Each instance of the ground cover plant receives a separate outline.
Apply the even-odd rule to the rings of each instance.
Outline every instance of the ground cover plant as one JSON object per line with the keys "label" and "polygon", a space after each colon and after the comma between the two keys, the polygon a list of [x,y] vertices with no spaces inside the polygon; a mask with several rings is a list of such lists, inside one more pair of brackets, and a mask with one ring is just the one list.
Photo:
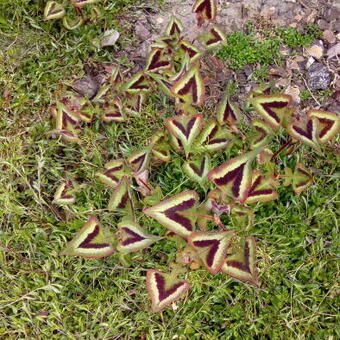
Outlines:
{"label": "ground cover plant", "polygon": [[[46,310],[44,299],[59,297],[66,303],[68,295],[60,297],[66,284],[80,295],[75,308],[90,311],[90,305],[98,301],[110,307],[110,325],[115,324],[114,329],[102,322],[103,330],[96,326],[90,331],[84,318],[65,320],[61,323],[80,329],[74,337],[99,334],[103,337],[128,337],[124,330],[127,319],[134,330],[129,332],[131,337],[145,334],[158,337],[161,330],[164,337],[173,336],[213,338],[221,334],[221,329],[216,330],[214,325],[221,325],[225,336],[249,335],[241,306],[250,305],[246,312],[265,320],[271,311],[282,310],[289,294],[284,290],[288,279],[278,272],[281,264],[305,283],[297,287],[299,299],[295,307],[301,314],[306,302],[299,292],[307,289],[318,304],[308,321],[317,321],[312,330],[306,322],[293,330],[298,333],[306,332],[331,335],[332,313],[319,308],[329,308],[330,299],[324,306],[323,289],[315,283],[310,286],[309,262],[305,260],[310,246],[315,256],[321,256],[325,246],[315,230],[308,233],[319,240],[304,247],[285,248],[283,243],[298,244],[305,241],[304,234],[309,228],[308,223],[323,224],[325,234],[334,227],[335,215],[332,211],[337,188],[328,186],[323,188],[328,194],[312,196],[309,206],[303,198],[308,189],[296,198],[276,183],[292,184],[297,194],[311,182],[309,171],[301,163],[307,159],[309,164],[313,162],[314,149],[323,154],[317,162],[327,165],[332,175],[335,163],[334,158],[324,157],[338,124],[334,114],[312,110],[306,118],[306,126],[292,120],[286,125],[282,118],[289,114],[294,117],[291,109],[277,110],[277,102],[290,105],[288,96],[263,94],[268,88],[257,89],[250,96],[250,103],[245,106],[246,112],[256,108],[258,116],[249,126],[238,121],[243,115],[227,95],[221,99],[217,111],[204,112],[196,103],[203,102],[202,77],[200,69],[184,53],[175,61],[184,74],[168,89],[161,73],[148,72],[155,65],[166,70],[168,60],[158,60],[157,51],[153,51],[146,62],[146,71],[119,81],[119,69],[114,69],[108,82],[110,86],[102,89],[95,98],[81,100],[73,92],[59,96],[54,112],[57,125],[52,135],[61,135],[66,141],[42,139],[41,145],[54,144],[53,150],[36,149],[41,173],[46,161],[55,166],[50,170],[54,178],[48,186],[52,189],[59,182],[52,204],[45,195],[40,201],[38,181],[23,194],[38,193],[35,199],[53,214],[45,221],[47,229],[55,226],[55,217],[59,219],[60,227],[49,235],[36,228],[32,218],[28,219],[22,235],[28,238],[36,236],[35,246],[45,244],[46,249],[35,258],[42,261],[51,249],[55,258],[68,239],[83,225],[86,218],[96,213],[97,218],[92,217],[62,253],[96,257],[112,254],[105,262],[94,260],[56,260],[41,271],[30,261],[32,280],[41,282],[40,276],[50,272],[48,283],[15,299],[4,300],[4,312],[15,315],[17,302],[40,312],[36,319],[40,326],[33,326],[32,312],[22,322],[12,317],[21,333],[28,335],[47,324],[52,326],[55,336],[71,336],[71,332],[50,318],[51,312]],[[233,241],[244,241],[240,245],[249,250],[248,272],[235,273],[234,262],[241,262],[238,251],[228,254],[230,266],[226,262],[224,272],[258,284],[254,265],[255,253],[254,237],[246,235],[257,234],[266,239],[266,252],[260,251],[259,261],[261,286],[258,290],[241,285],[221,273],[210,275],[204,268],[215,274],[225,258],[225,250],[231,248],[230,239],[237,233],[225,230],[226,226],[237,230],[238,237]],[[147,286],[155,311],[162,309],[170,302],[188,291],[189,296],[174,315],[168,307],[160,319],[149,316],[151,324],[158,319],[158,324],[150,327],[150,323],[132,324],[132,315],[142,317],[150,314],[142,288],[145,283],[145,268],[156,268],[147,270]],[[224,186],[225,198],[218,189],[210,191],[204,204],[183,213],[182,204],[185,199],[197,202],[213,187],[210,181],[219,180],[219,171],[209,171],[223,162],[223,176],[237,169],[231,176],[232,182]],[[169,105],[157,116],[157,110],[146,98],[154,96],[151,86],[162,86],[165,94],[184,99],[184,104],[178,100],[175,113],[174,105]],[[114,146],[111,142],[99,149],[102,134],[117,134],[120,125],[136,125],[138,140],[129,148],[125,146],[130,136],[120,129],[121,140]],[[165,237],[163,225],[186,238],[188,218],[195,221],[205,231],[190,233],[187,245],[180,236]],[[282,324],[268,323],[256,323],[254,333],[280,337]],[[278,195],[280,199],[266,205],[256,204],[256,216],[247,208],[258,201],[255,183],[273,199]],[[203,243],[220,244],[222,256],[208,256],[209,251],[192,251]],[[175,296],[170,297],[168,284],[183,274],[182,263],[192,268],[188,279],[175,281]],[[181,312],[196,322],[192,327],[176,328]],[[6,244],[7,261],[16,261],[26,257]],[[58,275],[70,266],[76,270],[76,281],[68,274],[66,281]],[[294,212],[288,213],[285,204],[297,211],[303,211],[308,221],[305,225]],[[320,282],[324,281],[321,266],[316,266],[311,275]],[[77,281],[91,283],[93,290],[82,291],[85,286],[75,287]],[[290,229],[286,239],[282,242],[287,225],[304,227],[297,231]],[[294,143],[296,150],[292,155],[290,136],[303,144]],[[262,300],[253,308],[250,302],[260,294]],[[60,176],[65,164],[72,177]],[[152,251],[134,252],[152,244]],[[263,143],[272,147],[273,151],[259,149]],[[277,281],[268,279],[272,275],[286,284],[277,285]],[[282,250],[272,259],[277,243]],[[99,309],[95,321],[103,318],[103,311]],[[334,263],[323,260],[331,272]],[[278,287],[277,293],[268,299],[273,287]],[[252,171],[251,166],[257,162],[261,169]],[[313,180],[322,184],[325,179],[316,176]],[[105,275],[115,267],[114,278]],[[126,284],[132,287],[126,294],[122,294]],[[191,85],[188,92],[184,91],[187,79]],[[326,201],[326,208],[320,208],[320,199]],[[112,241],[123,255],[118,255],[111,243]],[[172,263],[179,262],[181,266],[173,264],[172,275],[168,273]],[[156,134],[153,124],[164,130]],[[147,162],[156,162],[159,172]],[[58,318],[58,310],[53,308],[53,318]],[[238,303],[245,293],[248,301]],[[115,147],[122,141],[122,153]],[[296,151],[305,157],[297,161]],[[46,236],[58,244],[48,244]],[[172,138],[172,151],[166,138]],[[119,229],[118,238],[110,234]],[[291,334],[294,321],[286,331]],[[52,161],[56,149],[60,155]],[[327,296],[335,294],[332,286]],[[14,168],[20,178],[22,170]],[[331,224],[324,225],[326,215]],[[226,305],[226,298],[235,302]],[[141,80],[147,72],[147,81]],[[233,319],[243,320],[243,325]],[[112,289],[105,289],[110,282]],[[197,270],[201,260],[204,264]],[[302,273],[295,271],[300,266]],[[133,219],[137,215],[138,224]],[[282,125],[287,127],[285,134]],[[251,317],[246,324],[252,323]]]}

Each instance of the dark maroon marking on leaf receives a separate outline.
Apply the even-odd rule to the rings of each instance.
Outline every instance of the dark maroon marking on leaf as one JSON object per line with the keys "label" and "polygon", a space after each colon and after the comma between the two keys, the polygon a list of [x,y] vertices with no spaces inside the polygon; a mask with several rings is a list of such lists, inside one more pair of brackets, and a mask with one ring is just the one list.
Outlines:
{"label": "dark maroon marking on leaf", "polygon": [[188,209],[192,207],[195,203],[195,199],[192,198],[177,205],[168,209],[163,212],[166,217],[173,220],[178,223],[180,224],[188,230],[190,231],[194,230],[190,220],[186,217],[179,214],[178,215],[178,211],[180,211]]}
{"label": "dark maroon marking on leaf", "polygon": [[228,121],[228,117],[231,116],[232,119],[236,121],[237,119],[237,118],[230,104],[229,100],[228,100],[223,114],[223,118],[224,122],[227,122]]}
{"label": "dark maroon marking on leaf", "polygon": [[86,239],[77,247],[80,248],[96,248],[96,249],[100,248],[104,248],[110,246],[110,244],[106,243],[89,243],[99,234],[99,230],[100,230],[98,225],[96,225],[93,232],[87,235]]}
{"label": "dark maroon marking on leaf", "polygon": [[180,46],[182,49],[188,53],[190,58],[194,57],[197,53],[197,51],[196,51],[192,48],[191,48],[186,45],[182,43]]}
{"label": "dark maroon marking on leaf", "polygon": [[212,17],[212,10],[210,0],[206,0],[202,2],[200,6],[197,7],[196,12],[197,13],[201,13],[206,9],[207,18],[211,19]]}
{"label": "dark maroon marking on leaf", "polygon": [[119,209],[124,209],[128,200],[129,196],[128,192],[124,193],[124,194],[120,202],[117,207]]}
{"label": "dark maroon marking on leaf", "polygon": [[75,135],[70,131],[66,130],[63,130],[59,132],[62,133],[62,134],[74,137]]}
{"label": "dark maroon marking on leaf", "polygon": [[126,227],[121,228],[127,233],[131,235],[133,237],[128,238],[121,243],[124,246],[126,246],[133,243],[139,242],[145,240],[145,238],[138,234]]}
{"label": "dark maroon marking on leaf", "polygon": [[296,132],[305,137],[311,140],[312,140],[313,128],[313,122],[312,120],[308,120],[306,127],[307,129],[306,131],[301,128],[298,126],[293,125],[292,127]]}
{"label": "dark maroon marking on leaf", "polygon": [[319,118],[317,119],[321,122],[320,123],[325,125],[325,127],[321,130],[319,134],[319,138],[322,138],[332,127],[335,123],[336,122],[325,118]]}
{"label": "dark maroon marking on leaf", "polygon": [[192,169],[195,173],[201,177],[203,174],[203,170],[204,172],[206,158],[204,157],[202,160],[200,168],[199,168],[193,163],[191,163],[189,164]]}
{"label": "dark maroon marking on leaf", "polygon": [[170,288],[166,290],[165,287],[165,279],[159,273],[155,273],[155,278],[158,291],[159,295],[159,300],[160,302],[168,297],[172,294],[177,291],[177,289],[181,287],[183,285],[185,285],[185,282],[179,282]]}
{"label": "dark maroon marking on leaf", "polygon": [[116,112],[112,113],[105,113],[105,116],[109,118],[114,117],[112,118],[116,117],[120,117],[123,115],[119,112]]}
{"label": "dark maroon marking on leaf", "polygon": [[186,129],[181,123],[180,123],[175,120],[172,121],[172,122],[185,136],[188,140],[188,138],[197,118],[193,117],[189,122]]}
{"label": "dark maroon marking on leaf", "polygon": [[63,117],[62,115],[62,120],[63,128],[67,128],[67,122],[69,122],[73,125],[77,125],[78,122],[75,120],[69,115],[65,112],[62,113]]}
{"label": "dark maroon marking on leaf", "polygon": [[311,175],[306,171],[300,168],[299,169],[298,167],[297,172],[299,172],[308,177],[311,178]]}
{"label": "dark maroon marking on leaf", "polygon": [[256,190],[252,192],[248,195],[248,197],[262,195],[266,195],[271,194],[273,193],[273,189],[262,189],[260,190]]}
{"label": "dark maroon marking on leaf", "polygon": [[57,5],[58,4],[52,4],[51,8],[55,8],[51,10],[50,10],[48,14],[51,15],[56,14],[62,11],[61,9],[56,9]]}
{"label": "dark maroon marking on leaf", "polygon": [[256,144],[263,140],[267,137],[267,133],[266,130],[261,127],[257,126],[254,128],[261,134],[254,142],[254,144]]}
{"label": "dark maroon marking on leaf", "polygon": [[208,146],[209,145],[220,143],[223,143],[227,141],[229,141],[225,138],[217,138],[215,139],[211,140],[208,142]]}
{"label": "dark maroon marking on leaf", "polygon": [[144,75],[140,76],[132,85],[131,83],[130,89],[147,89],[150,88],[146,85],[141,85],[142,82],[146,79]]}
{"label": "dark maroon marking on leaf", "polygon": [[123,169],[123,166],[121,165],[110,169],[107,169],[105,172],[104,170],[104,175],[105,175],[113,180],[113,181],[117,182],[120,180],[114,175],[112,174],[115,172]]}
{"label": "dark maroon marking on leaf", "polygon": [[177,33],[180,34],[181,31],[179,26],[178,26],[176,22],[173,22],[173,23],[170,30],[170,35],[173,35]]}
{"label": "dark maroon marking on leaf", "polygon": [[208,136],[207,139],[209,140],[213,138],[216,134],[218,130],[218,126],[216,125],[211,131]]}
{"label": "dark maroon marking on leaf", "polygon": [[282,101],[278,101],[274,102],[264,103],[261,104],[266,112],[278,123],[280,123],[280,119],[277,115],[272,109],[276,108],[279,109],[283,108],[287,106],[288,106],[288,102]]}
{"label": "dark maroon marking on leaf", "polygon": [[193,101],[196,102],[197,102],[198,96],[198,92],[197,85],[196,81],[195,76],[192,76],[182,89],[181,88],[178,92],[179,95],[183,95],[188,94],[191,89],[192,89]]}
{"label": "dark maroon marking on leaf", "polygon": [[250,251],[248,241],[245,242],[244,251],[245,263],[240,262],[235,260],[228,261],[228,260],[226,261],[227,265],[249,273],[251,274],[251,272],[249,264],[249,255]]}
{"label": "dark maroon marking on leaf", "polygon": [[161,54],[161,50],[158,50],[153,56],[149,66],[148,69],[149,70],[153,70],[157,68],[170,65],[170,62],[168,61],[160,61]]}
{"label": "dark maroon marking on leaf", "polygon": [[133,164],[137,164],[139,163],[138,167],[137,172],[140,170],[143,163],[145,159],[146,155],[145,153],[143,154],[130,162]]}
{"label": "dark maroon marking on leaf", "polygon": [[295,185],[297,188],[303,186],[304,186],[309,183],[309,180],[305,180],[305,181],[295,184]]}
{"label": "dark maroon marking on leaf", "polygon": [[213,265],[213,261],[216,253],[218,249],[220,242],[219,240],[200,240],[198,241],[194,241],[193,244],[194,246],[199,247],[210,247],[210,249],[207,255],[206,260],[208,266],[210,267]]}
{"label": "dark maroon marking on leaf", "polygon": [[229,172],[224,176],[220,178],[215,179],[214,181],[216,185],[226,185],[230,182],[234,180],[233,186],[232,187],[232,191],[235,197],[238,197],[240,189],[240,185],[242,178],[243,170],[245,165],[244,163],[240,165],[240,166],[233,170]]}
{"label": "dark maroon marking on leaf", "polygon": [[222,39],[218,33],[213,27],[210,31],[215,38],[213,38],[209,40],[208,40],[206,44],[209,45],[216,43],[220,41],[222,41]]}

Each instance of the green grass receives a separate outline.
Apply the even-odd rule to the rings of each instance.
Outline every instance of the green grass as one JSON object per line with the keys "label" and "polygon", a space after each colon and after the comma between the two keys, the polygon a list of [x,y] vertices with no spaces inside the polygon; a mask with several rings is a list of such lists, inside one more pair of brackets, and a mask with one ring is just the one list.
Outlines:
{"label": "green grass", "polygon": [[[89,60],[97,62],[114,62],[114,49],[97,51],[89,42],[101,32],[102,27],[86,26],[75,32],[67,33],[54,23],[41,23],[41,1],[11,1],[7,0],[0,3],[0,65],[1,93],[5,88],[8,95],[0,97],[0,168],[1,172],[0,199],[0,339],[138,339],[144,336],[148,339],[333,339],[340,337],[336,324],[339,307],[339,263],[337,259],[339,181],[336,175],[337,158],[329,148],[321,158],[306,148],[304,163],[321,171],[315,178],[315,184],[305,193],[295,196],[290,188],[280,190],[280,200],[258,208],[254,226],[249,230],[258,240],[258,260],[261,288],[254,288],[229,278],[222,274],[212,275],[202,269],[190,272],[187,277],[193,284],[187,298],[176,303],[178,309],[167,308],[162,314],[152,314],[145,286],[145,269],[155,267],[166,270],[168,262],[175,259],[176,250],[174,241],[163,240],[144,252],[130,255],[128,267],[123,266],[115,254],[103,260],[91,260],[61,257],[58,254],[90,214],[98,215],[103,225],[115,231],[119,217],[107,211],[106,207],[110,192],[95,178],[95,173],[108,159],[127,155],[145,142],[160,122],[153,105],[147,107],[142,117],[123,125],[103,126],[99,124],[85,130],[81,148],[46,137],[52,126],[47,107],[65,90],[64,82],[82,74],[82,64]],[[153,183],[159,182],[165,194],[176,193],[189,188],[200,189],[185,177],[181,169],[182,159],[176,155],[171,164],[162,165],[152,175]],[[69,175],[85,185],[77,195],[77,203],[70,208],[60,209],[51,203],[56,187],[61,180]],[[164,227],[139,214],[140,222],[157,235],[164,233]],[[122,30],[115,21],[106,19],[102,25]],[[282,166],[293,166],[295,161],[282,159]],[[108,8],[107,18],[114,18],[117,12]],[[129,44],[129,34],[122,36],[121,44]],[[235,228],[241,230],[243,226],[235,224]],[[125,1],[126,6],[135,2]]]}

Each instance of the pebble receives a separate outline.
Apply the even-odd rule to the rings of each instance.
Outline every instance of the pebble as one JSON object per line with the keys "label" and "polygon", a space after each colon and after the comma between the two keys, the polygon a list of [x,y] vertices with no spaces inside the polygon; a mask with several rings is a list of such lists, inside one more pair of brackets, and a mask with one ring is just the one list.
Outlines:
{"label": "pebble", "polygon": [[334,33],[330,30],[325,30],[323,33],[323,37],[328,43],[332,44],[336,42],[336,37]]}
{"label": "pebble", "polygon": [[317,59],[320,59],[323,55],[323,47],[317,45],[313,45],[310,47],[306,48],[306,52],[309,53],[307,54]]}
{"label": "pebble", "polygon": [[318,90],[322,90],[327,89],[329,85],[331,80],[331,76],[330,72],[326,66],[320,63],[315,63],[308,69],[307,74],[307,83],[309,88],[313,91]]}

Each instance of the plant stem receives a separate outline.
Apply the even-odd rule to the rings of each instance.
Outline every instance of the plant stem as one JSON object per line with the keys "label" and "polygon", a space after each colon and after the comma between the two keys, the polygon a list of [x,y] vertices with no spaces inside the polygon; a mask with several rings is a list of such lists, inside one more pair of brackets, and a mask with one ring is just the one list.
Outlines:
{"label": "plant stem", "polygon": [[280,147],[278,151],[275,152],[271,159],[272,160],[273,160],[286,148],[290,145],[291,145],[293,141],[291,137],[287,142]]}

